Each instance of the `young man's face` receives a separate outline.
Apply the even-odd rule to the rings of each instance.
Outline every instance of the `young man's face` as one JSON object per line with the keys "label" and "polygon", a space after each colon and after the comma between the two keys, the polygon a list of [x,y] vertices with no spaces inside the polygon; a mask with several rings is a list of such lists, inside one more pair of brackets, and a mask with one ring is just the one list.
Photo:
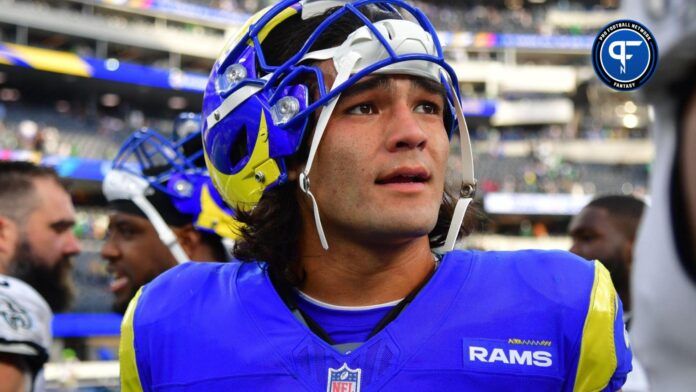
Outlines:
{"label": "young man's face", "polygon": [[[585,208],[572,219],[569,228],[569,233],[572,239],[572,245],[569,251],[589,260],[598,260],[607,268],[611,275],[613,283],[620,294],[626,295],[629,285],[629,277],[633,242],[627,238],[617,226],[607,209],[589,206]],[[629,298],[622,298],[626,307],[630,307]]]}
{"label": "young man's face", "polygon": [[572,239],[572,244],[570,251],[586,259],[591,260],[597,259],[606,264],[621,264],[625,263],[622,256],[622,248],[629,241],[615,225],[608,211],[604,208],[592,207],[585,207],[582,211],[573,218],[569,227],[569,233]]}
{"label": "young man's face", "polygon": [[362,242],[381,244],[425,236],[434,228],[443,194],[449,142],[443,119],[445,104],[442,86],[438,83],[415,77],[396,75],[371,75],[360,81],[343,93],[332,114],[322,140],[310,175],[311,187],[320,208],[323,224],[329,238],[336,236],[355,238]]}
{"label": "young man's face", "polygon": [[146,219],[136,215],[119,212],[110,215],[109,234],[102,248],[101,256],[109,262],[108,269],[114,279],[110,287],[115,297],[113,307],[114,311],[124,313],[131,299],[141,286],[149,282],[168,269],[176,266],[176,261],[170,251],[161,241],[153,225]]}

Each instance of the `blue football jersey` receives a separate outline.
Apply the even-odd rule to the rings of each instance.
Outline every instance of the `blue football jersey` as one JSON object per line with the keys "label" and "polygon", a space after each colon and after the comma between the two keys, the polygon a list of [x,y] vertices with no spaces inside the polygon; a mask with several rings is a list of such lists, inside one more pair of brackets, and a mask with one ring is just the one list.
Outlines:
{"label": "blue football jersey", "polygon": [[306,391],[351,392],[421,390],[425,391],[618,391],[631,367],[631,354],[623,327],[621,305],[606,269],[598,262],[590,262],[561,251],[476,252],[456,251],[446,254],[435,273],[410,304],[392,322],[353,351],[344,354],[333,348],[296,319],[280,298],[261,263],[189,263],[173,268],[143,288],[131,303],[122,326],[121,355],[123,391]]}

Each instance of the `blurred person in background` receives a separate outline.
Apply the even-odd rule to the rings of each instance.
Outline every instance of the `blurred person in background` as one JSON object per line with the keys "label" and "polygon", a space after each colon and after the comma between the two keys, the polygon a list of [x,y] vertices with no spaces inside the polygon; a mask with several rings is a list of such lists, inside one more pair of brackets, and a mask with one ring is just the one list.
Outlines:
{"label": "blurred person in background", "polygon": [[51,329],[52,311],[59,312],[67,309],[74,295],[71,277],[72,257],[80,252],[80,244],[72,232],[75,219],[75,212],[70,196],[53,169],[42,167],[26,162],[0,162],[0,390],[43,390],[42,366],[47,361],[51,340]]}
{"label": "blurred person in background", "polygon": [[[473,160],[455,71],[446,63],[435,30],[420,11],[400,1],[354,2],[285,0],[256,15],[228,43],[210,74],[203,103],[205,157],[214,183],[245,225],[233,251],[240,263],[186,263],[164,273],[137,293],[123,319],[121,345],[121,384],[124,391],[180,390],[195,391],[350,391],[403,390],[540,391],[614,391],[620,389],[630,369],[631,354],[624,339],[621,305],[605,267],[564,251],[481,252],[453,250],[474,188]],[[457,188],[445,193],[446,170],[452,132],[461,135]]]}
{"label": "blurred person in background", "polygon": [[650,385],[655,391],[693,391],[696,386],[696,340],[694,336],[696,319],[696,2],[689,0],[655,1],[623,0],[621,10],[623,15],[644,23],[654,34],[660,53],[657,69],[649,82],[640,90],[654,112],[653,132],[656,145],[656,154],[650,177],[651,202],[639,229],[632,277],[633,317],[631,335],[638,358],[646,371]]}
{"label": "blurred person in background", "polygon": [[39,132],[39,127],[37,123],[33,120],[25,119],[19,123],[17,132],[19,137],[20,147],[26,150],[34,150],[35,148],[37,135]]}
{"label": "blurred person in background", "polygon": [[633,249],[637,229],[645,207],[644,202],[632,196],[610,195],[595,198],[576,215],[571,221],[568,231],[572,239],[572,245],[569,251],[589,260],[599,260],[608,269],[615,287],[624,305],[624,319],[629,328],[631,305],[629,279],[633,257]]}
{"label": "blurred person in background", "polygon": [[[616,195],[608,195],[595,198],[572,219],[568,230],[572,240],[571,252],[589,260],[598,260],[607,268],[620,298],[624,305],[624,322],[630,332],[631,310],[631,303],[630,276],[633,259],[633,250],[637,230],[646,204],[641,200],[632,196]],[[633,369],[622,389],[625,392],[649,391],[645,374],[639,362],[634,357],[632,363]]]}
{"label": "blurred person in background", "polygon": [[[123,145],[103,183],[103,190],[111,209],[108,233],[101,251],[102,257],[109,262],[107,269],[113,277],[110,289],[115,297],[112,310],[122,313],[139,288],[170,268],[189,260],[223,262],[228,260],[229,241],[233,240],[238,229],[231,210],[227,208],[210,181],[202,157],[202,150],[198,116],[183,115],[177,123],[175,136],[172,141],[154,131],[145,129],[134,133]],[[137,157],[146,157],[150,157],[139,162]]]}

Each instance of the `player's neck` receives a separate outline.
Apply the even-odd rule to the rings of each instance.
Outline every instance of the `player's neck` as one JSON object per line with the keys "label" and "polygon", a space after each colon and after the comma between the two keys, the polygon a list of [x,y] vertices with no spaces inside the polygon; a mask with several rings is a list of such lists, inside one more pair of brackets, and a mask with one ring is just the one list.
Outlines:
{"label": "player's neck", "polygon": [[1,253],[0,256],[0,274],[5,275],[9,275],[8,270],[9,272],[10,266],[10,260],[9,258],[5,258]]}
{"label": "player's neck", "polygon": [[301,252],[301,266],[306,274],[306,279],[298,288],[310,296],[326,303],[344,306],[364,306],[384,303],[403,298],[423,282],[435,266],[427,236],[398,246],[382,247],[378,248],[357,246],[353,243],[332,242],[329,251],[318,249],[311,250],[304,248]]}
{"label": "player's neck", "polygon": [[203,244],[199,244],[194,248],[190,249],[185,249],[185,250],[191,261],[210,261],[214,262],[219,261],[225,261],[223,260],[217,260],[217,259],[211,247]]}

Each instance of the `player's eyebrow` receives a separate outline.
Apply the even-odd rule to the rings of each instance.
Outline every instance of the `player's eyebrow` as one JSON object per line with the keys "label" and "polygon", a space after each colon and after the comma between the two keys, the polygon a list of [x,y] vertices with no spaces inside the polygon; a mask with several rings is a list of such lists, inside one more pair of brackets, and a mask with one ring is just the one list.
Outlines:
{"label": "player's eyebrow", "polygon": [[423,78],[417,77],[413,77],[415,78],[411,78],[411,83],[416,86],[428,92],[433,94],[440,95],[444,98],[446,97],[446,91],[444,86],[440,83],[430,79]]}
{"label": "player's eyebrow", "polygon": [[127,217],[120,215],[113,215],[109,217],[109,226],[117,226],[132,225],[136,225],[138,224],[128,217]]}
{"label": "player's eyebrow", "polygon": [[[346,89],[341,95],[341,99],[346,99],[376,88],[387,90],[393,88],[393,79],[391,75],[380,75],[365,79],[358,82]],[[432,80],[419,77],[410,77],[411,85],[433,94],[440,95],[444,98],[446,96],[444,86],[440,83],[436,82]]]}
{"label": "player's eyebrow", "polygon": [[77,223],[73,220],[67,219],[61,219],[50,224],[50,227],[54,230],[60,232],[67,230],[71,228]]}
{"label": "player's eyebrow", "polygon": [[378,76],[367,78],[359,81],[346,89],[341,95],[341,99],[347,99],[373,89],[379,88],[381,89],[388,90],[391,86],[391,78],[386,75],[378,75]]}
{"label": "player's eyebrow", "polygon": [[574,236],[579,236],[584,235],[593,234],[595,231],[590,228],[584,226],[580,226],[569,231],[569,235]]}

